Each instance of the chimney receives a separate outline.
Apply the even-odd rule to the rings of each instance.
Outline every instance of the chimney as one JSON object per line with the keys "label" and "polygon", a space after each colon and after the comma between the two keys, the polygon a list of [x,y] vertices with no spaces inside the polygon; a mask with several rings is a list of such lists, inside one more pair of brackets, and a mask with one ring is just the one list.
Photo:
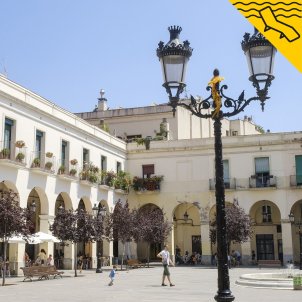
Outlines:
{"label": "chimney", "polygon": [[100,91],[100,98],[98,98],[98,106],[97,111],[106,111],[108,109],[107,104],[107,100],[108,99],[104,98],[105,91],[106,90],[102,89]]}

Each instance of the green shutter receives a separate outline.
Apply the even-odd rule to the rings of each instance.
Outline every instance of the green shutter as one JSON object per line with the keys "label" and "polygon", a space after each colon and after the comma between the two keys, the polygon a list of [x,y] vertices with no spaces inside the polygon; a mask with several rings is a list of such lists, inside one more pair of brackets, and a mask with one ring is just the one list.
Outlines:
{"label": "green shutter", "polygon": [[295,156],[296,168],[296,177],[297,185],[302,185],[302,155],[297,155]]}

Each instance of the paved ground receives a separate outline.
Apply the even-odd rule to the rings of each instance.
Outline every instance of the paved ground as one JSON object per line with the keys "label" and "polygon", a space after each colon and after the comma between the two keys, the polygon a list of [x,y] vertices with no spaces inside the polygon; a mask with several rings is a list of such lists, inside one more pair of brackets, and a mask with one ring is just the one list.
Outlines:
{"label": "paved ground", "polygon": [[[135,301],[144,302],[154,301],[158,302],[165,301],[197,301],[201,302],[215,301],[213,297],[216,293],[217,289],[217,272],[216,268],[193,267],[179,267],[171,268],[171,278],[176,287],[161,287],[161,281],[162,267],[155,267],[151,268],[145,268],[135,269],[128,271],[119,271],[114,286],[108,287],[108,270],[101,274],[97,274],[93,271],[83,271],[80,277],[74,278],[72,272],[66,271],[62,279],[54,279],[42,281],[22,282],[23,278],[8,278],[7,283],[11,286],[0,287],[0,301],[10,302],[13,301],[24,302],[47,301],[79,302],[104,301],[131,302]],[[231,286],[231,290],[235,297],[235,301],[256,302],[268,301],[281,302],[289,301],[294,302],[302,302],[302,291],[250,288],[235,285],[235,281],[241,274],[274,271],[279,269],[268,270],[255,268],[236,268],[230,270]]]}

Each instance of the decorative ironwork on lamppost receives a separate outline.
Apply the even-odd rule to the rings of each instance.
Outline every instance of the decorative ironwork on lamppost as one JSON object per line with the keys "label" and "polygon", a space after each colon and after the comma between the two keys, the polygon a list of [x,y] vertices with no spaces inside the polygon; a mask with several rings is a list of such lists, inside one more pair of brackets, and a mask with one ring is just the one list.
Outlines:
{"label": "decorative ironwork on lamppost", "polygon": [[[188,62],[193,50],[187,40],[183,42],[178,38],[182,28],[178,26],[172,26],[168,28],[170,35],[170,40],[167,44],[160,42],[157,49],[157,55],[161,63],[164,81],[163,88],[164,86],[169,96],[169,103],[175,116],[177,106],[184,107],[194,115],[200,118],[212,118],[214,122],[215,152],[215,168],[216,182],[215,187],[217,222],[217,246],[218,268],[218,290],[215,296],[215,300],[219,302],[226,301],[233,301],[234,297],[230,291],[230,287],[228,265],[228,253],[226,231],[225,204],[225,193],[223,175],[222,146],[221,131],[221,120],[225,117],[229,117],[234,116],[241,112],[253,101],[260,101],[263,111],[265,102],[268,98],[268,89],[273,79],[273,65],[276,49],[265,38],[262,34],[256,31],[252,36],[246,33],[242,42],[242,48],[247,58],[250,72],[249,80],[252,81],[254,87],[256,88],[257,96],[246,99],[243,91],[237,99],[233,99],[225,94],[227,84],[220,87],[220,83],[223,79],[219,74],[218,68],[214,70],[212,78],[207,89],[211,94],[205,99],[196,100],[192,95],[190,101],[179,98],[186,85],[185,82],[185,75]],[[226,108],[226,113],[221,110],[222,106]]]}
{"label": "decorative ironwork on lamppost", "polygon": [[[98,218],[102,217],[102,221],[99,223],[103,223],[103,219],[106,214],[106,210],[105,206],[104,206],[99,203],[98,206],[95,203],[94,205],[93,209],[92,207],[93,215],[96,219],[100,219]],[[96,273],[102,273],[102,255],[100,251],[97,251],[97,264]]]}
{"label": "decorative ironwork on lamppost", "polygon": [[302,231],[301,233],[302,220],[298,221],[295,218],[294,214],[291,212],[289,215],[289,220],[293,226],[294,225],[297,226],[299,229],[299,261],[300,261],[299,265],[299,269],[302,270]]}

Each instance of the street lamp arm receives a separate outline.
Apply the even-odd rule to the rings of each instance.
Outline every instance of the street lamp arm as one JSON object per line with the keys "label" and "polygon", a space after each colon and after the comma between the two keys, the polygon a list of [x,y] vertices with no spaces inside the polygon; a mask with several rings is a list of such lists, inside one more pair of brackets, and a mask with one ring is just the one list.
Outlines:
{"label": "street lamp arm", "polygon": [[[261,97],[259,96],[252,97],[248,99],[244,99],[244,90],[240,95],[237,100],[229,97],[225,94],[225,90],[228,89],[228,85],[223,85],[219,91],[221,96],[224,100],[223,104],[225,108],[231,110],[227,112],[222,112],[221,117],[229,117],[234,116],[244,111],[245,108],[253,101],[266,100],[270,98],[266,96]],[[174,102],[174,108],[178,106],[185,108],[191,112],[194,115],[200,118],[212,118],[212,113],[204,113],[204,110],[211,108],[213,102],[209,101],[213,98],[211,93],[210,96],[205,99],[195,99],[191,94],[190,103],[184,100],[178,100],[178,102]],[[212,89],[209,85],[206,89],[209,90],[208,91]],[[174,101],[170,99],[170,105]]]}

